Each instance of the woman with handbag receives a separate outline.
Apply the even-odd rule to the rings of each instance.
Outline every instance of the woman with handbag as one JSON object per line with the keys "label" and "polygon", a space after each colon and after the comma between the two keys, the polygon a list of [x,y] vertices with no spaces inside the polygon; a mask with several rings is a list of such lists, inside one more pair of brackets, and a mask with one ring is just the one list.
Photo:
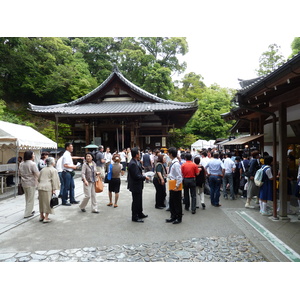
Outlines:
{"label": "woman with handbag", "polygon": [[45,162],[46,162],[46,166],[41,171],[38,179],[39,185],[38,183],[39,205],[40,217],[39,221],[45,223],[52,222],[49,218],[49,214],[54,214],[53,208],[51,208],[50,203],[53,194],[55,195],[56,190],[60,190],[60,181],[57,170],[54,168],[55,164],[55,159],[52,157],[48,157]]}
{"label": "woman with handbag", "polygon": [[25,196],[26,205],[25,208],[24,218],[28,218],[33,216],[35,212],[33,211],[34,203],[34,198],[37,185],[37,180],[39,176],[39,172],[37,167],[34,161],[35,155],[32,151],[29,150],[24,152],[24,162],[21,163],[19,169],[19,173],[21,177],[21,183],[24,190]]}
{"label": "woman with handbag", "polygon": [[157,162],[155,166],[155,174],[153,179],[153,183],[155,187],[156,191],[155,200],[155,208],[160,209],[162,209],[167,206],[165,205],[166,191],[166,176],[167,178],[166,172],[167,174],[164,164],[165,156],[161,154],[158,154],[157,158]]}
{"label": "woman with handbag", "polygon": [[96,200],[95,182],[99,180],[99,178],[100,172],[97,172],[96,164],[93,159],[93,153],[89,152],[85,154],[85,162],[82,166],[82,169],[81,173],[82,177],[84,194],[84,198],[79,207],[80,208],[82,212],[86,212],[86,207],[90,199],[91,199],[92,212],[95,213],[99,213]]}

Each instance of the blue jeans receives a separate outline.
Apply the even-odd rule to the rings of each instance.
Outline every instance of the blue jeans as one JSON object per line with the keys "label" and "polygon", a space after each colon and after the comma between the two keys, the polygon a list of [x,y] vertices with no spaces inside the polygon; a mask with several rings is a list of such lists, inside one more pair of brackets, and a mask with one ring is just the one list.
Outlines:
{"label": "blue jeans", "polygon": [[223,180],[223,189],[224,197],[227,197],[227,192],[226,187],[228,183],[230,188],[230,193],[231,199],[234,199],[235,197],[234,191],[233,178],[233,174],[231,173],[225,173]]}
{"label": "blue jeans", "polygon": [[211,175],[209,178],[210,193],[211,203],[213,205],[218,205],[219,203],[220,193],[220,189],[222,182],[222,178],[219,176],[217,176]]}
{"label": "blue jeans", "polygon": [[60,187],[60,191],[59,196],[61,196],[62,198],[64,187],[64,181],[62,175],[63,172],[58,172],[59,177],[61,186]]}
{"label": "blue jeans", "polygon": [[62,196],[62,203],[65,204],[67,203],[68,196],[68,192],[69,190],[70,199],[70,203],[75,202],[74,194],[74,190],[75,186],[73,177],[70,172],[64,172],[66,171],[62,172],[62,176],[64,183],[64,188]]}

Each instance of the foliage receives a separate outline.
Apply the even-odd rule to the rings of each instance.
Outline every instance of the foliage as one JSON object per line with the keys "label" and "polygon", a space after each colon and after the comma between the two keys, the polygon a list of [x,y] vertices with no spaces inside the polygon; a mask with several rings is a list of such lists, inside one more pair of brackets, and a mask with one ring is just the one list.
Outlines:
{"label": "foliage", "polygon": [[197,136],[191,133],[186,133],[185,130],[175,128],[170,130],[169,145],[178,148],[190,148],[191,145],[197,140],[198,140]]}
{"label": "foliage", "polygon": [[215,84],[209,87],[204,89],[198,100],[198,109],[186,126],[186,130],[188,133],[192,133],[196,135],[201,139],[207,140],[211,140],[219,138],[224,138],[228,136],[228,131],[233,126],[232,122],[226,122],[222,119],[221,114],[230,111],[231,107],[231,100],[235,92],[235,91],[226,88],[222,88]]}
{"label": "foliage", "polygon": [[0,38],[0,88],[4,99],[10,101],[13,99],[27,104],[28,101],[38,104],[49,104],[60,103],[75,99],[89,92],[96,86],[97,82],[91,75],[89,71],[88,66],[80,53],[73,53],[71,47],[64,44],[63,40],[60,38],[42,37],[44,38]]}
{"label": "foliage", "polygon": [[300,51],[300,37],[295,37],[291,45],[292,50],[292,54],[291,54],[290,58],[299,53]]}
{"label": "foliage", "polygon": [[204,90],[205,90],[205,85],[202,80],[203,80],[203,77],[199,74],[193,73],[195,72],[191,72],[187,74],[186,74],[180,82],[177,81],[175,86],[174,91],[171,96],[174,100],[182,102],[191,102],[198,98],[201,98]]}
{"label": "foliage", "polygon": [[285,60],[283,56],[280,52],[280,48],[281,47],[276,44],[272,44],[268,46],[268,50],[264,52],[263,53],[260,57],[259,60],[259,69],[256,70],[258,76],[262,76],[268,74],[276,69],[285,62]]}

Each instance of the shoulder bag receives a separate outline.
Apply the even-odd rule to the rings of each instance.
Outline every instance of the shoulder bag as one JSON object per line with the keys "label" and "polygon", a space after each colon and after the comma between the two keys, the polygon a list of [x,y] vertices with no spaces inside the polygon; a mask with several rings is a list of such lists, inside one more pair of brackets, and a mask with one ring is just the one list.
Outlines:
{"label": "shoulder bag", "polygon": [[100,193],[103,192],[104,186],[102,180],[100,176],[97,176],[98,179],[95,183],[95,191],[96,193]]}

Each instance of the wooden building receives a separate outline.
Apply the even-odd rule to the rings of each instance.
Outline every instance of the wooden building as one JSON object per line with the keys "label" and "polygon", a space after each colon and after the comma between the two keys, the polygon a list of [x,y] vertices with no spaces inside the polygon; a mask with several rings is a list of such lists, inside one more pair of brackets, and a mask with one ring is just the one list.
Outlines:
{"label": "wooden building", "polygon": [[179,102],[163,99],[151,94],[135,85],[124,77],[120,72],[116,66],[109,77],[100,85],[95,89],[86,95],[68,103],[45,106],[39,106],[29,103],[29,109],[32,113],[56,121],[56,129],[60,123],[64,123],[72,125],[72,136],[66,137],[66,139],[72,141],[74,145],[75,153],[78,153],[82,147],[92,143],[99,145],[101,144],[114,150],[119,150],[123,148],[138,146],[142,149],[148,147],[152,149],[170,146],[168,140],[170,135],[169,131],[173,128],[180,128],[184,126],[192,116],[198,107],[197,99],[193,102]]}
{"label": "wooden building", "polygon": [[[242,85],[242,89],[237,92],[234,100],[238,106],[222,116],[226,120],[236,120],[237,122],[232,129],[232,133],[250,133],[250,139],[259,140],[261,144],[261,152],[265,151],[274,157],[273,172],[277,175],[278,170],[277,165],[280,170],[280,184],[279,188],[280,210],[279,215],[284,218],[287,216],[287,205],[285,200],[287,199],[287,165],[296,180],[298,166],[300,162],[300,52],[274,71],[265,76],[256,79]],[[274,200],[276,200],[276,186],[274,181]],[[288,153],[292,159],[288,162]],[[274,212],[276,218],[276,209]],[[275,205],[277,201],[273,201]]]}

